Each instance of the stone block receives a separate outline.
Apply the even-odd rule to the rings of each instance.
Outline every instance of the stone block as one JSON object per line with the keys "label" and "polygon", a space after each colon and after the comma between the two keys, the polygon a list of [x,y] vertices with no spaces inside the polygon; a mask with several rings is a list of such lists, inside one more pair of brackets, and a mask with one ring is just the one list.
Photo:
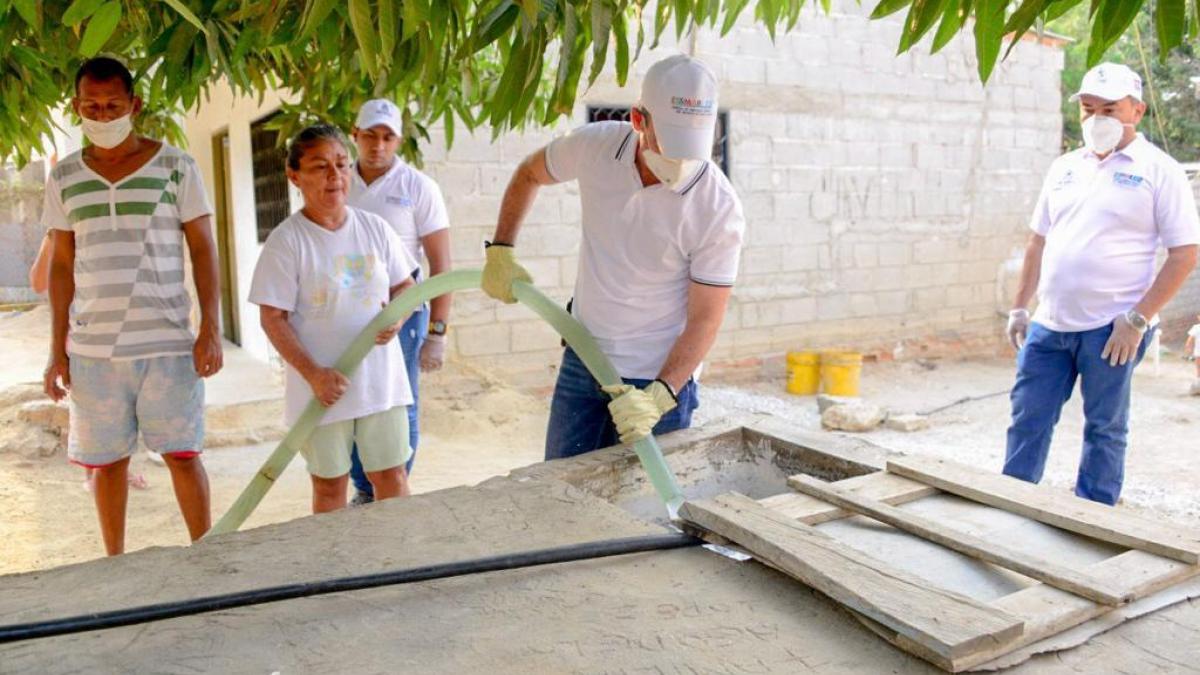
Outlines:
{"label": "stone block", "polygon": [[878,406],[860,402],[855,402],[831,406],[821,414],[821,422],[823,429],[852,432],[866,432],[878,428],[885,420],[887,416],[885,411]]}

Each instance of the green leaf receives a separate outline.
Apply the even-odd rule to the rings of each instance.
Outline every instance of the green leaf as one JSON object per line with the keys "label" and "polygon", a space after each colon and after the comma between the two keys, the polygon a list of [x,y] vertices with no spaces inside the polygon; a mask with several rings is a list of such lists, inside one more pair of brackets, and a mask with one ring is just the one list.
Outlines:
{"label": "green leaf", "polygon": [[88,58],[96,55],[112,36],[121,18],[122,11],[120,2],[116,0],[110,0],[96,10],[87,24],[79,45],[79,54]]}
{"label": "green leaf", "polygon": [[[686,30],[691,17],[690,12],[690,0],[674,0],[674,8],[673,12],[675,17],[676,31],[676,36],[677,40],[681,38]],[[772,2],[775,0],[760,0],[760,2]],[[666,2],[666,0],[657,0],[660,2]]]}
{"label": "green leaf", "polygon": [[748,4],[749,0],[728,0],[724,3],[725,11],[725,16],[719,34],[723,37],[732,29],[741,13]]}
{"label": "green leaf", "polygon": [[918,43],[943,13],[947,0],[913,0],[905,22],[898,51],[901,53],[908,50],[912,46]]}
{"label": "green leaf", "polygon": [[27,24],[35,29],[35,32],[40,33],[42,28],[42,9],[40,0],[13,0],[13,5],[18,13]]}
{"label": "green leaf", "polygon": [[[378,11],[380,45],[382,58],[385,63],[390,63],[395,46],[397,27],[397,16],[395,4],[396,0],[379,0]],[[405,30],[407,34],[409,28],[406,21]],[[410,2],[405,4],[416,5]]]}
{"label": "green leaf", "polygon": [[592,62],[589,77],[589,83],[593,83],[602,71],[606,61],[613,16],[611,7],[606,0],[601,0],[592,5],[591,12],[591,34],[593,43]]}
{"label": "green leaf", "polygon": [[1081,3],[1084,0],[1054,0],[1047,9],[1044,16],[1046,23],[1056,20]]}
{"label": "green leaf", "polygon": [[198,17],[180,0],[161,0],[164,2],[178,13],[201,32],[207,35],[208,31]]}
{"label": "green leaf", "polygon": [[974,30],[978,73],[981,81],[986,84],[998,58],[1004,29],[1004,16],[1007,0],[979,0],[975,6],[975,14],[976,18]]}
{"label": "green leaf", "polygon": [[493,43],[510,29],[520,15],[520,9],[510,0],[504,0],[487,16],[480,26],[478,34],[471,41],[475,52]]}
{"label": "green leaf", "polygon": [[1010,17],[1004,27],[1004,32],[1012,34],[1009,47],[1004,56],[1005,60],[1024,35],[1043,12],[1052,0],[1024,0]]}
{"label": "green leaf", "polygon": [[74,0],[68,8],[64,12],[61,19],[62,24],[68,26],[76,26],[92,15],[103,4],[104,0]]}
{"label": "green leaf", "polygon": [[325,22],[326,19],[338,3],[338,0],[309,0],[308,10],[305,15],[299,38],[303,40],[310,38]]}
{"label": "green leaf", "polygon": [[619,86],[624,87],[627,79],[630,62],[630,56],[626,22],[626,18],[623,12],[618,12],[613,23],[613,35],[615,42],[615,57],[616,79]]}
{"label": "green leaf", "polygon": [[870,18],[874,20],[888,16],[899,11],[912,4],[913,0],[881,0],[871,13]]}
{"label": "green leaf", "polygon": [[358,44],[360,57],[364,68],[372,81],[378,78],[379,72],[379,47],[377,41],[377,36],[373,28],[372,18],[369,0],[349,0],[349,15],[351,27]]}
{"label": "green leaf", "polygon": [[1170,50],[1180,45],[1183,40],[1186,24],[1186,0],[1157,0],[1154,13],[1156,32],[1159,44],[1158,48],[1160,60],[1165,62]]}
{"label": "green leaf", "polygon": [[1099,0],[1093,19],[1093,27],[1088,47],[1088,67],[1098,64],[1103,58],[1105,53],[1125,31],[1136,17],[1142,3],[1138,0]]}
{"label": "green leaf", "polygon": [[931,49],[931,53],[936,53],[945,47],[962,28],[966,18],[970,14],[972,6],[972,0],[951,0],[946,6],[938,30],[935,35]]}

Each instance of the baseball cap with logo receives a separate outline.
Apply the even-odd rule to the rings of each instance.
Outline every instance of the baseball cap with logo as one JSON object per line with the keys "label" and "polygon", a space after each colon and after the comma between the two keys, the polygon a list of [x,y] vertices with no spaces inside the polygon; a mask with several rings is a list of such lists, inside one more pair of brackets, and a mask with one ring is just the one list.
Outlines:
{"label": "baseball cap with logo", "polygon": [[1137,101],[1142,101],[1142,79],[1136,72],[1123,64],[1107,63],[1102,63],[1089,70],[1084,76],[1079,91],[1069,99],[1074,102],[1084,95],[1091,95],[1096,96],[1106,101],[1118,101],[1128,96],[1134,97]]}
{"label": "baseball cap with logo", "polygon": [[398,135],[402,134],[402,122],[399,109],[392,101],[385,99],[372,99],[363,104],[359,111],[355,125],[359,129],[367,129],[379,125],[385,125]]}
{"label": "baseball cap with logo", "polygon": [[705,160],[711,157],[717,113],[718,95],[716,77],[703,63],[685,55],[679,54],[659,61],[650,68],[642,83],[641,106],[649,112],[654,131],[664,156],[673,159]]}

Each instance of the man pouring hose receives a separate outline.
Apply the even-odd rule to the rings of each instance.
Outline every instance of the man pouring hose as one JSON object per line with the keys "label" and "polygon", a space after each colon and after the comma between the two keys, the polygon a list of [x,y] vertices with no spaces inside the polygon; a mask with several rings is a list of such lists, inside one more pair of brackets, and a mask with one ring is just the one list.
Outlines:
{"label": "man pouring hose", "polygon": [[487,244],[482,286],[487,295],[507,303],[514,303],[513,280],[533,281],[527,271],[516,262],[517,235],[540,187],[573,180],[578,183],[582,209],[582,233],[577,280],[570,313],[590,331],[625,383],[602,389],[570,347],[565,350],[552,401],[544,458],[564,458],[690,426],[692,413],[699,404],[696,373],[716,338],[737,272],[744,225],[741,203],[728,180],[710,160],[718,105],[716,79],[703,63],[681,54],[657,62],[645,75],[639,103],[631,110],[631,122],[600,122],[584,125],[530,155],[517,168],[502,199],[494,239]]}

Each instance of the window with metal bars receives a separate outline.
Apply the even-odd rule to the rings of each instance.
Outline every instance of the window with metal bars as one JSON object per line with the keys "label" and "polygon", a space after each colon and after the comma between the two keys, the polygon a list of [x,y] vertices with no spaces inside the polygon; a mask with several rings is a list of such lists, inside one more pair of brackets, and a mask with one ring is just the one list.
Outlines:
{"label": "window with metal bars", "polygon": [[[722,109],[718,114],[714,134],[712,153],[712,159],[721,169],[725,175],[729,177],[730,157],[728,143],[728,111]],[[587,110],[587,122],[610,121],[621,121],[628,122],[630,117],[630,106],[594,106],[588,105]]]}
{"label": "window with metal bars", "polygon": [[252,164],[258,241],[262,244],[276,226],[290,215],[288,180],[286,174],[286,149],[278,143],[279,132],[266,126],[278,113],[274,113],[251,123]]}

